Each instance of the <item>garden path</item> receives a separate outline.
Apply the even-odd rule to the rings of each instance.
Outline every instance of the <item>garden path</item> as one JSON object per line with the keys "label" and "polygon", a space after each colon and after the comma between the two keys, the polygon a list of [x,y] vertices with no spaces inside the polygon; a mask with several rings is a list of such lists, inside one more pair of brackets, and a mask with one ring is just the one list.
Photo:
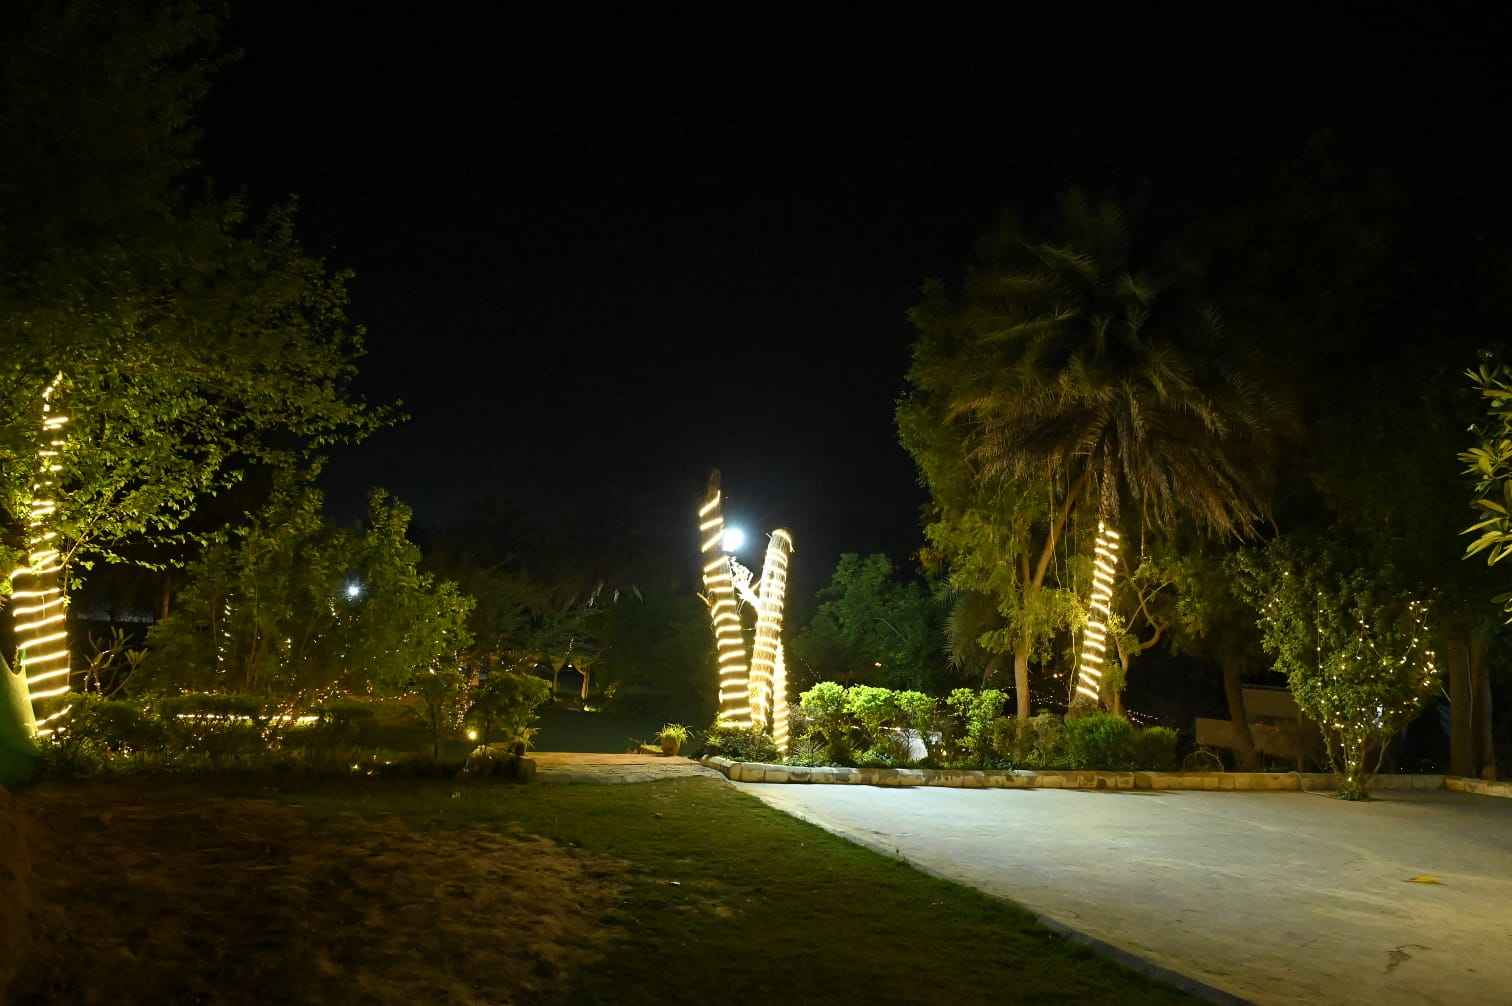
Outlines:
{"label": "garden path", "polygon": [[900,788],[831,785],[735,784],[777,808],[931,872],[1018,902],[1042,916],[1157,966],[1257,1003],[1508,1003],[1512,988],[1512,801],[1447,792],[1389,792],[1370,802],[1351,804],[1308,792],[1122,792]]}
{"label": "garden path", "polygon": [[723,778],[718,772],[686,758],[641,754],[613,754],[566,752],[533,752],[528,756],[536,762],[536,779],[550,783],[635,783],[701,776]]}

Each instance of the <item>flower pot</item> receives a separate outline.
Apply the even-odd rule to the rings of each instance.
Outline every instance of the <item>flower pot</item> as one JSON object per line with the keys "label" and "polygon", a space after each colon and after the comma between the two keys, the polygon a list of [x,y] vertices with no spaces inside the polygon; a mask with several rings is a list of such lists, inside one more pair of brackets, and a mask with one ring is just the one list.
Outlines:
{"label": "flower pot", "polygon": [[673,738],[665,738],[660,740],[661,749],[664,755],[669,756],[675,756],[679,753],[680,747],[680,742]]}

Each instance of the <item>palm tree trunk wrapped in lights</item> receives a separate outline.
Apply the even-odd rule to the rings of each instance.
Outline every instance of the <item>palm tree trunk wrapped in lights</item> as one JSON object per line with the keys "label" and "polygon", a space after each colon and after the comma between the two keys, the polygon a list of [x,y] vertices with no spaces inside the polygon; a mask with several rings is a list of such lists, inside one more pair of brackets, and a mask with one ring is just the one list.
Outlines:
{"label": "palm tree trunk wrapped in lights", "polygon": [[752,722],[764,729],[768,726],[775,683],[775,668],[781,644],[781,633],[788,565],[793,546],[791,535],[784,529],[777,529],[771,534],[760,581],[758,615],[750,672],[750,695]]}
{"label": "palm tree trunk wrapped in lights", "polygon": [[63,566],[57,531],[53,529],[61,452],[65,441],[61,432],[69,417],[54,413],[52,399],[62,378],[60,373],[44,390],[37,464],[38,470],[27,520],[27,563],[11,572],[14,626],[17,641],[18,671],[24,677],[26,698],[33,706],[35,735],[47,737],[70,708],[64,697],[70,690],[70,652],[66,622],[67,599],[63,587]]}
{"label": "palm tree trunk wrapped in lights", "polygon": [[707,498],[698,511],[704,592],[704,599],[709,608],[715,636],[719,674],[719,698],[718,723],[729,726],[749,726],[751,722],[748,674],[745,645],[729,562],[723,550],[724,525],[719,474],[717,470],[710,475]]}
{"label": "palm tree trunk wrapped in lights", "polygon": [[1094,546],[1092,586],[1088,601],[1089,613],[1084,635],[1076,688],[1077,694],[1094,702],[1101,702],[1102,665],[1106,658],[1108,625],[1111,615],[1111,604],[1116,573],[1120,535],[1100,520]]}

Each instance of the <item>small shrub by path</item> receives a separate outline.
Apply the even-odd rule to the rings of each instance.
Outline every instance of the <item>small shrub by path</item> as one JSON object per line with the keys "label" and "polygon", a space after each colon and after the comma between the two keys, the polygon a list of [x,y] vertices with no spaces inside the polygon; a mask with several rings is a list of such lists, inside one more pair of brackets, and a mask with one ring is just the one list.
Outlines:
{"label": "small shrub by path", "polygon": [[697,1003],[726,1002],[1176,1002],[1180,997],[1049,933],[1013,906],[909,868],[766,807],[722,781],[697,778],[645,784],[532,786],[423,780],[312,782],[278,792],[244,778],[211,782],[41,787],[21,796],[32,813],[46,818],[49,845],[62,853],[39,868],[39,892],[52,902],[18,1002],[85,1001],[108,991],[113,1002]]}

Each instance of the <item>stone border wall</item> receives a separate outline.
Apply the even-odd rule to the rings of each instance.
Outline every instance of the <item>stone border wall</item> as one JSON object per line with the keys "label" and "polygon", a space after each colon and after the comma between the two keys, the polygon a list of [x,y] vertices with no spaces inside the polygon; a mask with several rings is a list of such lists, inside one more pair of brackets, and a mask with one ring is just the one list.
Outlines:
{"label": "stone border wall", "polygon": [[[958,788],[1131,790],[1309,791],[1334,789],[1335,783],[1332,773],[1262,772],[1149,772],[910,769],[822,767],[802,767],[740,762],[720,757],[705,757],[702,762],[720,772],[734,782],[845,784],[903,787],[932,786]],[[1444,788],[1512,797],[1512,784],[1454,778],[1447,781],[1444,775],[1390,775],[1378,775],[1371,783],[1371,789],[1435,790]]]}
{"label": "stone border wall", "polygon": [[1465,777],[1445,776],[1444,781],[1445,788],[1457,792],[1466,792],[1480,795],[1507,798],[1512,798],[1512,782],[1503,781],[1497,782]]}

